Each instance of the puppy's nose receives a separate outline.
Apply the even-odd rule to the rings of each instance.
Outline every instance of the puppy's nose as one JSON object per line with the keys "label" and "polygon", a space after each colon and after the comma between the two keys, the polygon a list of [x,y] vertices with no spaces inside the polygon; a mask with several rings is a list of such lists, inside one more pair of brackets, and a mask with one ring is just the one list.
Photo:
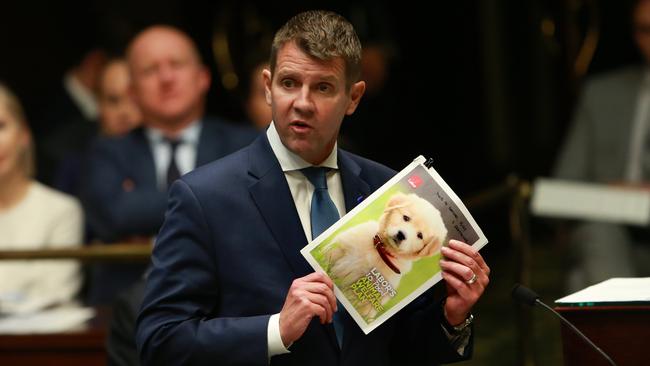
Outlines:
{"label": "puppy's nose", "polygon": [[400,229],[395,236],[395,238],[398,243],[406,239],[406,238],[403,232]]}

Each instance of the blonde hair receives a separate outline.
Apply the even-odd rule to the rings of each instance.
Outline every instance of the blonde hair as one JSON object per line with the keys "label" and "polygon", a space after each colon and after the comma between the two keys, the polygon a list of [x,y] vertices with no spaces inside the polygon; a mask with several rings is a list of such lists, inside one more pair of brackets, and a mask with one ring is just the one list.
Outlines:
{"label": "blonde hair", "polygon": [[20,165],[25,175],[29,177],[34,177],[35,174],[34,147],[32,142],[30,129],[22,106],[18,98],[7,86],[0,82],[0,106],[3,106],[8,112],[11,117],[17,122],[20,129],[21,129],[30,136],[28,144],[23,150],[20,155]]}
{"label": "blonde hair", "polygon": [[270,65],[272,74],[275,70],[278,50],[288,42],[294,42],[305,53],[317,59],[325,61],[338,57],[344,58],[345,66],[346,85],[348,89],[353,83],[359,80],[361,72],[361,43],[352,25],[342,16],[330,11],[315,10],[301,13],[293,17],[276,32],[271,48]]}

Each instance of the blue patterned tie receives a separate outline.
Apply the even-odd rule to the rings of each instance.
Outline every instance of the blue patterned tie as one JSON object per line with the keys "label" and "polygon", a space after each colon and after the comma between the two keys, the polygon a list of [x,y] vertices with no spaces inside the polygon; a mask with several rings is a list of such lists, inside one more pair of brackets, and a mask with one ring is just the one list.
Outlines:
{"label": "blue patterned tie", "polygon": [[[311,213],[310,211],[312,239],[314,239],[338,220],[339,216],[337,209],[328,192],[326,174],[329,168],[319,167],[309,167],[301,170],[314,187],[314,191],[311,202]],[[337,300],[338,311],[333,314],[333,323],[339,347],[342,347],[343,329],[343,322],[342,315],[345,310]]]}

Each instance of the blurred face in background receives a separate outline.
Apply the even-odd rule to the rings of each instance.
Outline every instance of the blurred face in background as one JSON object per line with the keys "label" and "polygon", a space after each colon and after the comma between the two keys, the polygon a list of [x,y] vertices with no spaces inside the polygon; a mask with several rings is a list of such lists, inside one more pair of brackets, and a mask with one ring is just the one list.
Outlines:
{"label": "blurred face in background", "polygon": [[204,99],[210,84],[210,73],[202,63],[199,55],[192,41],[184,34],[174,28],[161,26],[154,26],[142,32],[134,39],[129,48],[128,61],[132,79],[132,93],[143,115],[143,122],[155,126],[169,128],[181,128],[193,121],[203,117]]}
{"label": "blurred face in background", "polygon": [[634,36],[636,44],[646,63],[646,64],[650,64],[650,0],[640,0],[637,5],[634,12]]}
{"label": "blurred face in background", "polygon": [[0,88],[0,181],[8,179],[17,175],[23,175],[27,176],[26,158],[30,148],[31,139],[29,131],[25,126],[9,109],[7,99]]}
{"label": "blurred face in background", "polygon": [[137,106],[129,94],[130,78],[128,67],[125,61],[121,60],[116,60],[107,64],[102,73],[100,80],[99,104],[101,129],[103,134],[111,136],[121,135],[125,134],[140,124],[141,120],[141,114]]}

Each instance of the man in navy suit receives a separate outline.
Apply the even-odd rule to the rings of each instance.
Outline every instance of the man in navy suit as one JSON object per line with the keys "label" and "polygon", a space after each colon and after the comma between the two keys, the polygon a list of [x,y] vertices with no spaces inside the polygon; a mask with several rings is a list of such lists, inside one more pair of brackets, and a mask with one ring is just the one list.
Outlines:
{"label": "man in navy suit", "polygon": [[[139,33],[129,45],[127,59],[132,79],[132,96],[142,111],[143,126],[122,137],[98,139],[89,153],[81,195],[91,232],[97,238],[106,243],[118,241],[140,240],[154,236],[162,224],[167,200],[167,189],[170,182],[197,167],[215,160],[243,147],[252,141],[257,133],[204,116],[205,97],[210,85],[210,73],[202,62],[194,42],[180,30],[166,26],[152,26]],[[97,266],[92,267],[93,272],[88,297],[90,303],[104,303],[112,301],[116,293],[137,280],[142,274],[145,265]]]}
{"label": "man in navy suit", "polygon": [[138,321],[136,340],[144,365],[391,365],[432,364],[466,359],[471,354],[471,309],[489,282],[489,269],[478,252],[466,244],[453,241],[443,251],[445,258],[441,263],[447,291],[446,300],[435,300],[429,291],[367,336],[342,309],[338,309],[331,280],[321,273],[314,273],[298,251],[312,239],[314,212],[309,205],[315,190],[303,168],[326,167],[327,191],[338,213],[343,214],[386,182],[395,172],[379,164],[338,149],[336,141],[343,118],[355,111],[366,86],[359,78],[361,46],[352,25],[340,16],[330,12],[310,11],[294,17],[277,32],[272,46],[270,69],[264,71],[267,102],[272,106],[273,122],[265,133],[246,148],[186,175],[172,186],[165,220],[153,251],[152,264]]}

